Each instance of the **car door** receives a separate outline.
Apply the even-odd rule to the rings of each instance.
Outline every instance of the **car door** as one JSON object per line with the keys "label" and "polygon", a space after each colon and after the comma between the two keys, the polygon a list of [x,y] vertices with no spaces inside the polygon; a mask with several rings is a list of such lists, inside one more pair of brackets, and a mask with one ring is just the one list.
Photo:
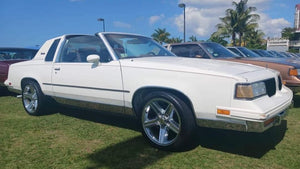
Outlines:
{"label": "car door", "polygon": [[[67,36],[63,45],[60,53],[53,65],[52,78],[53,91],[56,99],[64,100],[64,103],[76,103],[76,106],[84,107],[84,105],[88,105],[89,107],[94,109],[96,107],[90,107],[92,103],[102,110],[110,109],[110,106],[116,106],[121,108],[116,110],[121,112],[124,105],[123,98],[123,90],[121,73],[119,61],[113,61],[109,53],[103,42],[99,37],[93,36],[79,35],[81,36]],[[91,54],[95,54],[100,56],[100,63],[87,63],[87,56]]]}

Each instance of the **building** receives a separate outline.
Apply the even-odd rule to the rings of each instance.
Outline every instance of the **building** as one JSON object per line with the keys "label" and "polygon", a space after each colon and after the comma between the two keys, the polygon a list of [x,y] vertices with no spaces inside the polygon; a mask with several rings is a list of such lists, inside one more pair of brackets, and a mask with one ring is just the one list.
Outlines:
{"label": "building", "polygon": [[300,32],[300,4],[297,4],[295,9],[294,24],[295,30],[296,32]]}
{"label": "building", "polygon": [[300,38],[299,40],[300,34],[300,4],[297,4],[295,7],[294,24],[295,31],[294,33],[296,36],[297,37],[293,40],[284,39],[278,38],[268,39],[267,42],[267,50],[283,51],[284,52],[289,50],[290,49],[300,52]]}
{"label": "building", "polygon": [[268,39],[267,42],[267,50],[281,51],[284,52],[288,51],[289,49],[290,44],[288,43],[291,42],[287,39],[284,39],[274,38],[272,39]]}

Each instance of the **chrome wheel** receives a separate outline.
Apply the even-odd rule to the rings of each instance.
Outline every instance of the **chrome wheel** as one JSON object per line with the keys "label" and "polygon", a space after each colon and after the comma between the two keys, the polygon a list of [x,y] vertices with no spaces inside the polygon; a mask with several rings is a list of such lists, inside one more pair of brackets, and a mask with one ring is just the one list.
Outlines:
{"label": "chrome wheel", "polygon": [[167,146],[175,142],[181,130],[181,121],[180,116],[174,105],[169,101],[165,99],[159,98],[155,98],[151,100],[144,106],[142,114],[142,125],[146,135],[151,141],[160,146]]}
{"label": "chrome wheel", "polygon": [[24,106],[28,113],[32,113],[32,114],[36,112],[38,107],[38,100],[37,91],[33,85],[29,84],[25,86],[23,92],[23,102]]}

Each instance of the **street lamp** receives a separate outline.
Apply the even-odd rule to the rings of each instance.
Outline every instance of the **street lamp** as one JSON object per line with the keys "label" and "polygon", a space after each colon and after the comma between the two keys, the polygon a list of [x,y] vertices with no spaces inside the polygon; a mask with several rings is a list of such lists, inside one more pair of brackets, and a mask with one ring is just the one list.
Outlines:
{"label": "street lamp", "polygon": [[105,32],[105,20],[102,18],[98,18],[97,21],[102,22],[103,22],[103,32]]}
{"label": "street lamp", "polygon": [[184,12],[184,43],[185,41],[185,28],[186,30],[185,25],[185,9],[186,5],[184,3],[180,3],[179,5],[178,3],[178,7],[183,8]]}

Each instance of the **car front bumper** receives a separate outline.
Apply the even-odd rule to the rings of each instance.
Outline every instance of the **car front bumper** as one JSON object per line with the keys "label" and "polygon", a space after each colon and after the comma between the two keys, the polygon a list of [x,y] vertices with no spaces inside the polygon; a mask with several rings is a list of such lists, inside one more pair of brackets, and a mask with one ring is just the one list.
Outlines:
{"label": "car front bumper", "polygon": [[198,126],[205,127],[214,128],[231,130],[247,132],[256,132],[260,133],[265,131],[270,128],[274,126],[280,125],[282,121],[287,114],[287,110],[284,111],[280,113],[275,116],[263,121],[258,121],[238,120],[234,120],[230,122],[228,121],[217,120],[197,119],[197,122]]}
{"label": "car front bumper", "polygon": [[[225,129],[248,132],[263,132],[273,126],[280,125],[282,121],[287,114],[288,109],[292,102],[293,95],[291,91],[285,87],[281,92],[270,98],[266,97],[252,101],[247,102],[243,105],[239,107],[225,107],[217,106],[217,109],[227,110],[231,113],[225,115],[216,113],[214,118],[207,118],[203,119],[198,117],[196,123],[197,121],[198,126],[205,127]],[[251,109],[247,108],[251,103],[251,107],[255,107],[257,109]],[[242,103],[243,101],[238,102]]]}

